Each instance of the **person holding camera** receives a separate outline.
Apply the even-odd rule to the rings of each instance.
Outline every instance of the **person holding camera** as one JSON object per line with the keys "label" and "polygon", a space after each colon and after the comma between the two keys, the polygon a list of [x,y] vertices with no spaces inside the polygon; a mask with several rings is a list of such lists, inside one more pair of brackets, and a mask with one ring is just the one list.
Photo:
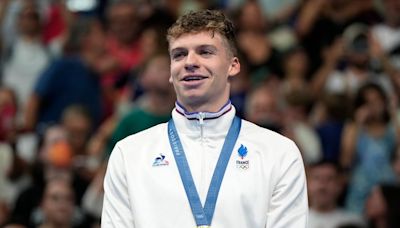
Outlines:
{"label": "person holding camera", "polygon": [[314,96],[324,92],[331,94],[340,94],[353,97],[358,89],[364,84],[368,82],[373,82],[378,84],[383,87],[386,92],[391,92],[395,90],[397,83],[393,80],[397,77],[393,75],[399,74],[390,65],[386,60],[385,55],[380,45],[370,32],[369,27],[363,24],[356,23],[347,27],[340,38],[337,38],[334,42],[323,49],[322,54],[324,61],[323,65],[316,72],[311,82],[311,86]]}
{"label": "person holding camera", "polygon": [[341,156],[340,160],[342,167],[346,169],[349,180],[345,205],[347,210],[360,214],[364,212],[366,200],[375,185],[383,183],[392,183],[396,180],[390,161],[395,149],[398,138],[399,127],[395,115],[397,100],[392,98],[390,104],[388,96],[379,84],[367,83],[360,88],[357,93],[354,100],[353,107],[354,111],[352,120],[348,122],[344,128],[341,145]]}

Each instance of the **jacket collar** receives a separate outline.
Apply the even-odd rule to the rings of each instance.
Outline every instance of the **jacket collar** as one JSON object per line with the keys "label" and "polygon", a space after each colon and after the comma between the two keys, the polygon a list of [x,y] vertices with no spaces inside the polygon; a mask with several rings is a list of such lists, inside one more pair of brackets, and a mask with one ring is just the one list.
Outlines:
{"label": "jacket collar", "polygon": [[215,112],[188,112],[182,105],[177,102],[175,107],[172,113],[172,117],[179,133],[195,136],[199,136],[199,132],[204,137],[220,135],[226,135],[235,115],[236,110],[229,100],[219,111]]}
{"label": "jacket collar", "polygon": [[227,100],[229,101],[216,112],[189,112],[185,109],[183,105],[182,105],[178,102],[175,103],[175,108],[178,113],[186,117],[187,119],[192,120],[201,120],[215,119],[221,116],[230,111],[233,106],[231,104],[230,100]]}

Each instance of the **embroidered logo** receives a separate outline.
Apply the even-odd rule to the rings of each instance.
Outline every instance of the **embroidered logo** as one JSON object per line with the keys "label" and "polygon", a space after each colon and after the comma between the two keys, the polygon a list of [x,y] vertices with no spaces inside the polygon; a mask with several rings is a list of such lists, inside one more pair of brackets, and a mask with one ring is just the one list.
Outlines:
{"label": "embroidered logo", "polygon": [[166,159],[165,161],[165,155],[161,154],[160,155],[160,156],[155,158],[155,159],[152,166],[154,167],[157,166],[165,166],[169,165],[169,163]]}
{"label": "embroidered logo", "polygon": [[247,170],[249,167],[249,159],[245,160],[246,155],[247,157],[248,152],[247,147],[245,147],[242,143],[238,150],[238,154],[240,158],[241,159],[236,160],[236,167],[243,170]]}

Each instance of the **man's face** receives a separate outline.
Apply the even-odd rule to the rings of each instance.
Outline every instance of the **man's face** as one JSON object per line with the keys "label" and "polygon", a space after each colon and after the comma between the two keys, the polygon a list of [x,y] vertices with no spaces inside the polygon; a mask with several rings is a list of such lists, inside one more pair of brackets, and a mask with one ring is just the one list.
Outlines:
{"label": "man's face", "polygon": [[71,144],[74,153],[80,154],[84,153],[84,149],[87,141],[90,135],[91,127],[91,120],[85,117],[78,114],[72,114],[63,120],[63,125],[66,131],[68,139]]}
{"label": "man's face", "polygon": [[28,4],[28,5],[24,7],[20,13],[18,20],[19,29],[22,34],[29,34],[27,35],[37,34],[40,30],[40,25],[41,27],[40,21],[40,17],[39,13],[35,8],[35,7]]}
{"label": "man's face", "polygon": [[232,56],[228,49],[227,41],[218,33],[213,33],[206,31],[197,33],[185,34],[177,38],[170,41],[171,74],[170,81],[174,86],[177,94],[177,100],[181,103],[190,111],[197,111],[193,109],[201,108],[205,111],[217,111],[222,105],[226,103],[229,97],[229,85],[228,78],[237,74],[240,70],[240,64],[237,58]]}
{"label": "man's face", "polygon": [[128,4],[121,4],[119,5],[114,5],[108,16],[108,20],[110,32],[115,36],[118,41],[124,44],[129,44],[133,39],[136,32],[137,27],[136,20],[137,22],[135,10],[133,6]]}
{"label": "man's face", "polygon": [[44,198],[42,204],[42,208],[45,215],[46,219],[54,223],[59,224],[69,224],[72,219],[74,207],[74,198],[72,190],[65,182],[61,181],[52,181],[46,188]]}
{"label": "man's face", "polygon": [[337,172],[333,166],[328,164],[325,164],[310,168],[308,179],[308,187],[310,198],[310,207],[317,209],[325,209],[333,207],[331,206],[336,206],[336,202],[341,190],[339,178]]}
{"label": "man's face", "polygon": [[368,118],[370,118],[375,119],[380,118],[384,115],[385,109],[385,103],[384,99],[380,93],[377,90],[373,89],[368,89],[364,94],[365,103],[364,106],[366,109],[368,113]]}

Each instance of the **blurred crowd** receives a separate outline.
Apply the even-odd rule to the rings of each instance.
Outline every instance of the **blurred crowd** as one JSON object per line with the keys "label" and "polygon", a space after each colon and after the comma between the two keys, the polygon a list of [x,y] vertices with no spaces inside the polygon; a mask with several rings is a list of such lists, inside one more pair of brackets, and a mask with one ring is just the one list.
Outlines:
{"label": "blurred crowd", "polygon": [[107,160],[116,142],[129,135],[170,119],[175,100],[174,90],[169,83],[169,55],[165,35],[168,28],[176,18],[189,10],[208,9],[221,9],[236,23],[241,72],[231,80],[231,100],[241,117],[293,139],[301,150],[307,173],[310,211],[309,228],[364,227],[389,228],[400,227],[400,161],[399,132],[400,110],[398,106],[400,93],[400,0],[174,0],[0,0],[0,227],[99,227],[103,195],[102,184]]}

